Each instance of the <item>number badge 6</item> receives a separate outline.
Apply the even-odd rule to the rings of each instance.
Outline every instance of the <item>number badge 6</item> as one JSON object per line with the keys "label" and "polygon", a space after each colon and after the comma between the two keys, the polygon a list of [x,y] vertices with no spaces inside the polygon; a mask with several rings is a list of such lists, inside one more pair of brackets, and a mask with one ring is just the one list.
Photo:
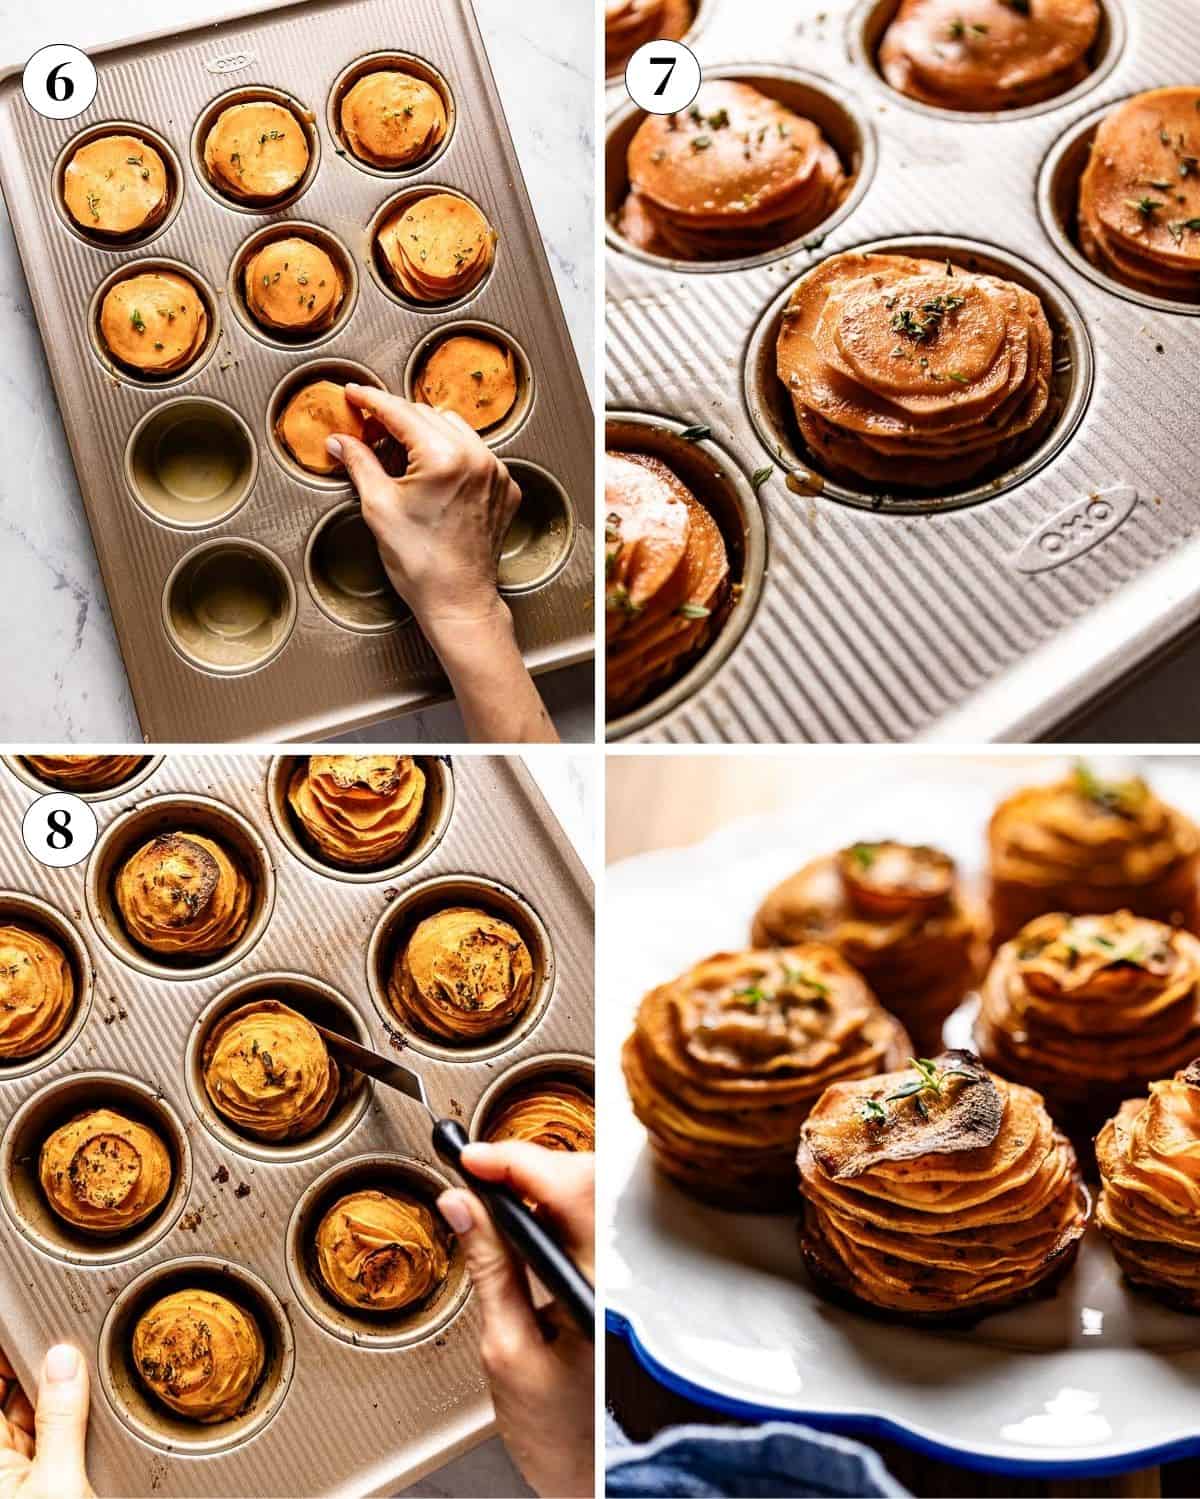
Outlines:
{"label": "number badge 6", "polygon": [[97,92],[97,77],[94,65],[84,52],[68,44],[51,44],[40,49],[26,63],[22,76],[22,87],[26,100],[37,113],[52,119],[68,119],[76,117],[90,106]]}
{"label": "number badge 6", "polygon": [[55,793],[40,797],[29,806],[22,821],[22,838],[29,853],[42,864],[58,868],[73,866],[87,858],[95,844],[97,836],[97,820],[91,806],[79,798],[65,793]]}

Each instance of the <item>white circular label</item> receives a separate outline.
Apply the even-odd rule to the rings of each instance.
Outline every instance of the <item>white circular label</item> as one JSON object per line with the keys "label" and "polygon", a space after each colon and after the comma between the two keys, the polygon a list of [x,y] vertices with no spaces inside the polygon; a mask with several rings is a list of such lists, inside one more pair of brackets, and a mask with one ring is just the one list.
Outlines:
{"label": "white circular label", "polygon": [[645,112],[662,115],[677,113],[691,104],[699,89],[701,81],[701,66],[688,47],[676,41],[654,41],[642,45],[630,58],[625,74],[625,85],[630,96]]}
{"label": "white circular label", "polygon": [[22,821],[22,838],[29,853],[42,864],[53,867],[67,867],[75,865],[87,858],[95,845],[98,829],[96,816],[88,802],[66,793],[55,793],[40,797],[29,806]]}
{"label": "white circular label", "polygon": [[83,51],[68,44],[51,44],[40,49],[26,63],[22,77],[22,88],[27,101],[36,112],[48,118],[69,119],[79,115],[91,105],[97,92],[97,76],[93,63]]}

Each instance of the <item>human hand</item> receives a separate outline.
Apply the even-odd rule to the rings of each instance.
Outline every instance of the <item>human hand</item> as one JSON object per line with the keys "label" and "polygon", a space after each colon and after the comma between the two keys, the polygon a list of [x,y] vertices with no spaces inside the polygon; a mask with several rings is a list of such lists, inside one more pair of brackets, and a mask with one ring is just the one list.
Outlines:
{"label": "human hand", "polygon": [[[499,1427],[507,1448],[530,1485],[538,1494],[563,1499],[593,1494],[594,1390],[594,1346],[555,1303],[535,1311],[526,1268],[512,1255],[480,1200],[470,1191],[456,1187],[438,1198],[438,1207],[461,1241],[484,1318],[479,1353],[491,1387]],[[582,1270],[594,1281],[594,1156],[553,1151],[524,1142],[469,1145],[463,1152],[463,1164],[482,1179],[507,1183],[519,1196],[533,1201]]]}
{"label": "human hand", "polygon": [[63,1343],[50,1349],[43,1363],[38,1385],[36,1408],[31,1407],[6,1356],[0,1350],[0,1378],[3,1412],[0,1416],[0,1499],[95,1499],[86,1471],[85,1450],[90,1391],[88,1368],[78,1349]]}
{"label": "human hand", "polygon": [[428,635],[447,625],[457,628],[488,622],[499,612],[508,613],[495,586],[503,537],[520,504],[520,491],[499,459],[457,413],[435,409],[368,386],[346,385],[348,401],[380,424],[405,450],[408,465],[402,478],[391,478],[370,446],[347,434],[328,438],[329,451],[344,464],[361,499],[363,516],[376,539],[387,575]]}

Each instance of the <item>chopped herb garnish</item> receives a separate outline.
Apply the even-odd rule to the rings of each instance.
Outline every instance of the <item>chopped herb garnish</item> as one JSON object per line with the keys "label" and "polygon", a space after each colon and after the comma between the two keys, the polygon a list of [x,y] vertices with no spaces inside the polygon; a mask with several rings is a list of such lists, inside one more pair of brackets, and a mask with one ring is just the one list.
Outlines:
{"label": "chopped herb garnish", "polygon": [[145,330],[145,323],[138,309],[134,308],[131,313],[130,321],[135,330],[142,334]]}
{"label": "chopped herb garnish", "polygon": [[755,471],[751,479],[752,487],[756,494],[765,482],[771,477],[774,471],[774,465],[769,464]]}
{"label": "chopped herb garnish", "polygon": [[680,616],[689,619],[700,619],[709,617],[711,613],[710,608],[695,603],[687,602],[680,605],[675,612]]}

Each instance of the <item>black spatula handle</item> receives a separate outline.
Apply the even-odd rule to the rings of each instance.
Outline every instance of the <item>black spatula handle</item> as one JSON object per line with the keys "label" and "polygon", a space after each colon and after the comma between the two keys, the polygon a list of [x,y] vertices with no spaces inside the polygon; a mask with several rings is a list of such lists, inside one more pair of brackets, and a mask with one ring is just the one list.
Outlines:
{"label": "black spatula handle", "polygon": [[525,1203],[506,1185],[483,1180],[475,1175],[462,1163],[462,1152],[469,1142],[466,1132],[457,1120],[444,1118],[434,1122],[433,1142],[438,1155],[452,1167],[484,1202],[498,1228],[508,1242],[555,1298],[564,1305],[581,1332],[594,1341],[595,1330],[595,1298],[592,1284]]}

